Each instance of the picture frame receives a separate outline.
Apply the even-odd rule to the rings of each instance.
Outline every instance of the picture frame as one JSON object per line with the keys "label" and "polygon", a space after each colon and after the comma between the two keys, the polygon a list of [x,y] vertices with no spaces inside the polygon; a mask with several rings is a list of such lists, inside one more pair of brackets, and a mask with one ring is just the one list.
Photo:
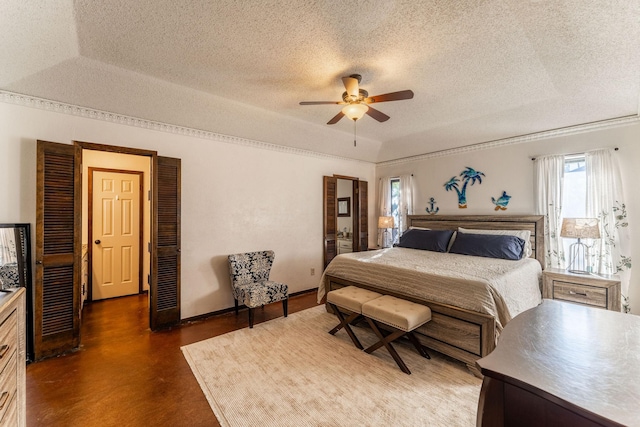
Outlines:
{"label": "picture frame", "polygon": [[350,217],[351,215],[351,198],[349,197],[342,197],[344,198],[339,198],[337,199],[338,203],[338,212],[337,216],[340,217]]}

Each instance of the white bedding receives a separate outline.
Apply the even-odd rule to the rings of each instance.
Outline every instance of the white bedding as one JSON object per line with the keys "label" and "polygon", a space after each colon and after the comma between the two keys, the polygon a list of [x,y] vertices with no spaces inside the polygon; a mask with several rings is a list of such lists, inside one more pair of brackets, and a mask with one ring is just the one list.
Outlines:
{"label": "white bedding", "polygon": [[327,275],[371,285],[383,290],[387,289],[405,295],[450,305],[494,316],[496,320],[496,329],[498,333],[516,315],[541,303],[540,283],[542,271],[538,261],[531,258],[515,261],[402,248],[391,248],[382,250],[344,254],[333,259],[322,276],[318,291],[318,303],[322,300],[326,291]]}

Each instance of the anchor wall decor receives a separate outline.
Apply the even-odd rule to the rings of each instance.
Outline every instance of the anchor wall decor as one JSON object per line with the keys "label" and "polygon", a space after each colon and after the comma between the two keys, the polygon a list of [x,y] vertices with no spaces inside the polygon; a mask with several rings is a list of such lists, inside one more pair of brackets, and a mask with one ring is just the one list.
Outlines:
{"label": "anchor wall decor", "polygon": [[438,213],[439,209],[439,207],[434,207],[436,203],[435,199],[432,197],[431,197],[428,203],[431,206],[426,208],[426,212],[430,215],[434,215]]}

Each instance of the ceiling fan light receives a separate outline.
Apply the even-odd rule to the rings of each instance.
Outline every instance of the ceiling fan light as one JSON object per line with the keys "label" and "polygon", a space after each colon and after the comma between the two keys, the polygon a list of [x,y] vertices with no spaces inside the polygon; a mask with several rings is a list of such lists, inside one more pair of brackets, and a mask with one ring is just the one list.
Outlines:
{"label": "ceiling fan light", "polygon": [[346,106],[342,109],[342,113],[350,119],[355,121],[361,119],[364,115],[370,108],[365,104],[359,103],[354,103]]}

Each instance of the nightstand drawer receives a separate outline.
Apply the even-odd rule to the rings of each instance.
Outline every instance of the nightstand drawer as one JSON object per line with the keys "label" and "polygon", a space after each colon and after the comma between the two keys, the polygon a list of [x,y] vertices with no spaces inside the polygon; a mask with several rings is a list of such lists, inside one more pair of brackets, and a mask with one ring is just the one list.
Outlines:
{"label": "nightstand drawer", "polygon": [[581,285],[556,280],[553,283],[553,298],[557,300],[562,300],[584,304],[603,308],[607,309],[607,289]]}

